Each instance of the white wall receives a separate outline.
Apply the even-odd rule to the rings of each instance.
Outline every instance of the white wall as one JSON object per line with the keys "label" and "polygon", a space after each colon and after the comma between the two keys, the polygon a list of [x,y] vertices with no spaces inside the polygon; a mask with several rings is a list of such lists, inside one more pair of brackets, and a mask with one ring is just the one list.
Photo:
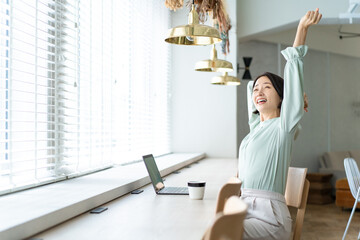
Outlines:
{"label": "white wall", "polygon": [[[209,59],[210,55],[211,46],[192,46],[172,45],[172,104],[172,150],[175,152],[204,152],[211,157],[236,157],[237,153],[236,102],[236,87],[232,86],[219,86],[210,84],[211,77],[220,75],[216,73],[198,72],[194,71],[194,66],[197,61]],[[236,70],[237,49],[236,32],[236,1],[232,0],[228,2],[228,9],[229,15],[232,21],[233,28],[230,32],[230,53],[225,60],[231,61]],[[185,25],[187,22],[187,17],[188,9],[186,7],[172,14],[172,26]],[[218,58],[224,59],[219,44],[217,44]],[[232,74],[236,74],[235,70]]]}
{"label": "white wall", "polygon": [[[309,112],[304,114],[302,121],[301,119],[302,130],[294,145],[293,154],[292,166],[309,168],[309,172],[317,172],[319,165],[318,157],[327,151],[349,150],[360,149],[360,67],[360,58],[309,49],[308,53],[304,60],[304,76],[305,78],[304,89],[309,98]],[[249,56],[253,57],[253,62],[249,68],[254,77],[266,71],[277,73],[282,76],[285,62],[284,58],[278,53],[287,46],[282,45],[256,41],[239,44],[239,58],[245,56]],[[239,111],[243,112],[242,117],[244,120],[239,123],[239,129],[248,129],[246,112],[246,106],[243,106]],[[242,96],[239,96],[239,105],[246,100],[246,92],[241,92]],[[239,139],[241,139],[247,134],[248,130],[244,136],[244,131],[239,131]]]}
{"label": "white wall", "polygon": [[332,150],[360,149],[360,66],[360,58],[357,58],[340,55],[330,54],[329,58],[330,88],[330,99],[329,104],[331,133],[330,140],[331,138],[330,146]]}
{"label": "white wall", "polygon": [[288,0],[273,0],[269,1],[263,0],[240,0],[237,6],[238,10],[237,18],[238,24],[238,39],[248,39],[257,35],[281,30],[285,30],[296,26],[300,18],[309,10],[314,10],[318,7],[323,14],[323,19],[322,24],[337,23],[339,14],[347,12],[349,4],[348,0],[304,0],[300,1]]}

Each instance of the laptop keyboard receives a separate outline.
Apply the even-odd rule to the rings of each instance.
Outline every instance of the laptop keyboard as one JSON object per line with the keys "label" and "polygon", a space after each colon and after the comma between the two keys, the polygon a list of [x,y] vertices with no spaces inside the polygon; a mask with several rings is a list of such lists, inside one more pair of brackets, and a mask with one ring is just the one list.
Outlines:
{"label": "laptop keyboard", "polygon": [[162,189],[159,191],[162,193],[188,193],[188,188],[184,187],[166,187]]}

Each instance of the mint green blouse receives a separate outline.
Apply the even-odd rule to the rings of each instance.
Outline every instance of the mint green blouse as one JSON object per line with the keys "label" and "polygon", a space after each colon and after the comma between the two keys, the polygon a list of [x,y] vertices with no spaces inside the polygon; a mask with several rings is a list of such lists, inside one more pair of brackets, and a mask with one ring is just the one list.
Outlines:
{"label": "mint green blouse", "polygon": [[284,194],[288,168],[290,164],[292,148],[294,137],[298,124],[304,113],[303,84],[303,58],[307,51],[307,46],[298,46],[297,48],[289,47],[281,52],[287,61],[284,71],[284,96],[279,117],[260,122],[260,115],[252,113],[256,110],[252,100],[252,91],[253,81],[249,81],[247,90],[248,108],[250,132],[242,141],[239,151],[238,175],[242,182],[242,187],[252,189],[273,191]]}

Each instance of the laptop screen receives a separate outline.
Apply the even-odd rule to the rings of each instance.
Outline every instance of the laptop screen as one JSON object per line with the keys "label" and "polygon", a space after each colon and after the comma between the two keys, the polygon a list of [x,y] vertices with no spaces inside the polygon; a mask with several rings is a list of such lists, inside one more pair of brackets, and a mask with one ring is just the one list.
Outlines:
{"label": "laptop screen", "polygon": [[143,159],[149,174],[150,178],[155,189],[155,190],[159,190],[163,188],[164,187],[162,179],[159,171],[154,158],[152,154],[144,156],[143,155]]}

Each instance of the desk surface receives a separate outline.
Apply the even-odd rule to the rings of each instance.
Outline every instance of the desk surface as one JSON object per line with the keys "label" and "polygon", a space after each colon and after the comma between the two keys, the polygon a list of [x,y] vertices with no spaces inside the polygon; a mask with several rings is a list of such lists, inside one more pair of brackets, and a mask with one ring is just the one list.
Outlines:
{"label": "desk surface", "polygon": [[203,200],[191,200],[188,196],[156,195],[151,185],[143,187],[144,192],[140,194],[127,194],[104,205],[109,209],[101,214],[95,214],[85,213],[33,237],[34,238],[50,240],[51,239],[153,239],[200,239],[214,216],[217,196],[218,192],[223,184],[232,176],[236,175],[236,159],[203,159],[187,168],[181,169],[179,174],[172,174],[165,177],[165,186],[186,186],[188,180],[206,180],[205,196]]}

